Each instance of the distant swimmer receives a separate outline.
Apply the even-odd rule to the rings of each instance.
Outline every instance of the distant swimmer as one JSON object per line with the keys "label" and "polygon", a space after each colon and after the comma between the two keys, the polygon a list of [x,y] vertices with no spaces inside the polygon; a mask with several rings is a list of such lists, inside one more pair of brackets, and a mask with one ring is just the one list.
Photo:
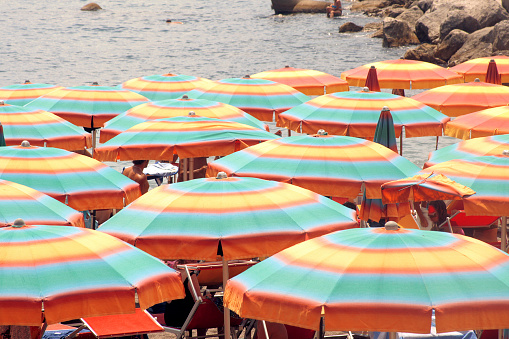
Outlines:
{"label": "distant swimmer", "polygon": [[177,22],[170,20],[172,19],[168,19],[167,18],[166,23],[175,24],[184,24],[181,22]]}

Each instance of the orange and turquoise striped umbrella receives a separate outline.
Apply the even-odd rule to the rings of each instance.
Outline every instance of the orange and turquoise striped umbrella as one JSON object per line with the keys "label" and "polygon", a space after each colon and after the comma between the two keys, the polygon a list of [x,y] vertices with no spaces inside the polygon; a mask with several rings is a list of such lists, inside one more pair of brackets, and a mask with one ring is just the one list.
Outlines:
{"label": "orange and turquoise striped umbrella", "polygon": [[506,152],[509,148],[509,134],[507,135],[499,135],[484,137],[461,141],[457,143],[439,149],[430,153],[427,160],[424,165],[425,168],[447,161],[457,159],[467,159],[480,156],[490,156],[507,157],[509,154]]}
{"label": "orange and turquoise striped umbrella", "polygon": [[321,95],[325,94],[345,91],[349,90],[348,82],[330,74],[315,70],[294,68],[286,65],[284,68],[257,73],[250,76],[252,78],[269,80],[287,85],[307,95]]}
{"label": "orange and turquoise striped umbrella", "polygon": [[509,202],[509,157],[482,156],[465,159],[457,159],[445,161],[426,168],[420,171],[419,174],[442,174],[454,181],[470,188],[476,192],[471,196],[463,199],[464,208],[466,215],[508,216],[508,211],[507,207]]}
{"label": "orange and turquoise striped umbrella", "polygon": [[486,83],[477,80],[473,82],[449,85],[439,87],[428,90],[413,96],[412,98],[441,112],[451,117],[456,117],[481,110],[499,106],[506,106],[509,102],[509,88],[505,86]]}
{"label": "orange and turquoise striped umbrella", "polygon": [[12,182],[0,179],[0,227],[9,226],[13,224],[15,220],[21,217],[29,224],[43,225],[62,225],[69,226],[84,227],[84,221],[83,214],[50,197],[49,196],[29,187]]}
{"label": "orange and turquoise striped umbrella", "polygon": [[501,76],[501,82],[505,83],[509,82],[509,56],[490,56],[488,57],[484,57],[472,59],[459,64],[448,69],[459,74],[464,78],[464,82],[469,82],[473,81],[478,77],[481,81],[485,81],[485,79],[490,61],[492,59],[495,61],[499,75]]}
{"label": "orange and turquoise striped umbrella", "polygon": [[505,328],[509,327],[509,256],[495,247],[473,238],[450,233],[403,229],[392,229],[387,228],[361,228],[345,230],[312,239],[291,247],[255,265],[228,281],[225,291],[225,305],[242,317],[260,319],[318,330],[322,317],[326,331],[366,331],[430,333],[434,311],[436,332]]}
{"label": "orange and turquoise striped umbrella", "polygon": [[388,93],[363,90],[336,93],[320,96],[280,114],[277,121],[277,126],[287,128],[300,133],[313,134],[321,128],[333,135],[346,135],[371,139],[374,137],[376,127],[382,108],[388,106],[393,117],[396,137],[400,137],[404,127],[406,137],[433,136],[441,136],[444,126],[450,118],[432,108],[412,99]]}
{"label": "orange and turquoise striped umbrella", "polygon": [[277,136],[262,129],[235,122],[209,118],[187,116],[147,121],[136,125],[121,133],[94,150],[94,158],[103,161],[130,160],[172,160],[175,153],[180,159],[187,158],[218,156],[223,156],[264,141],[277,138]]}
{"label": "orange and turquoise striped umbrella", "polygon": [[149,101],[146,97],[131,91],[112,87],[92,85],[93,86],[82,86],[61,88],[46,94],[27,104],[25,107],[31,109],[41,109],[53,113],[70,122],[78,126],[89,128],[98,128],[103,126],[105,122],[126,111],[138,105]]}
{"label": "orange and turquoise striped umbrella", "polygon": [[402,59],[396,59],[370,63],[341,73],[341,78],[349,83],[350,86],[364,87],[369,70],[373,65],[376,69],[380,88],[405,89],[427,89],[450,84],[454,84],[463,82],[462,77],[458,74],[443,67],[428,62]]}
{"label": "orange and turquoise striped umbrella", "polygon": [[120,133],[125,131],[135,125],[146,121],[181,116],[187,116],[190,111],[194,112],[198,116],[238,122],[258,128],[262,129],[269,130],[267,125],[236,107],[219,102],[200,99],[191,99],[185,94],[182,98],[151,102],[139,105],[119,115],[106,123],[104,127],[100,132],[100,142],[104,143]]}
{"label": "orange and turquoise striped umbrella", "polygon": [[497,135],[509,134],[509,106],[500,106],[498,107],[490,108],[471,113],[458,117],[452,121],[448,122],[445,129],[445,135],[466,140],[466,139]]}
{"label": "orange and turquoise striped umbrella", "polygon": [[11,181],[33,188],[54,198],[79,211],[103,209],[121,209],[140,196],[139,184],[126,177],[117,171],[98,161],[86,156],[56,148],[31,146],[27,143],[23,143],[22,146],[12,146],[0,147],[0,179]]}
{"label": "orange and turquoise striped umbrella", "polygon": [[358,138],[342,136],[326,136],[322,135],[308,136],[304,135],[270,140],[258,145],[252,146],[212,162],[208,166],[207,175],[214,176],[221,170],[230,176],[243,177],[247,176],[290,183],[326,196],[350,198],[355,198],[362,192],[360,188],[365,187],[366,197],[370,199],[380,198],[380,186],[383,182],[404,178],[415,174],[420,169],[408,160],[384,146],[374,142]]}
{"label": "orange and turquoise striped umbrella", "polygon": [[52,113],[46,111],[30,109],[18,106],[6,104],[0,101],[0,122],[2,123],[5,141],[7,146],[20,145],[23,140],[29,141],[31,145],[38,146],[44,146],[60,148],[73,151],[91,147],[92,143],[91,134],[61,118]]}
{"label": "orange and turquoise striped umbrella", "polygon": [[130,313],[134,313],[136,301],[143,310],[154,304],[169,300],[183,298],[185,294],[180,274],[157,259],[113,237],[94,230],[65,226],[25,226],[23,220],[18,219],[15,226],[0,228],[0,269],[2,273],[0,277],[0,325],[40,326],[43,314],[47,325],[83,317]]}
{"label": "orange and turquoise striped umbrella", "polygon": [[217,260],[218,252],[227,260],[269,256],[283,249],[302,241],[335,231],[354,227],[358,227],[353,210],[347,208],[329,199],[310,191],[293,185],[253,178],[220,178],[199,179],[157,187],[144,195],[101,225],[99,230],[119,238],[161,259],[174,259]]}
{"label": "orange and turquoise striped umbrella", "polygon": [[157,101],[171,99],[176,99],[180,97],[184,94],[196,88],[205,88],[213,84],[213,81],[203,78],[193,76],[178,74],[167,73],[165,74],[146,76],[135,78],[127,81],[118,86],[120,88],[135,92],[144,96],[152,101]]}
{"label": "orange and turquoise striped umbrella", "polygon": [[264,79],[252,79],[247,76],[243,78],[233,78],[216,81],[212,86],[205,89],[196,89],[186,93],[190,98],[197,99],[203,99],[220,102],[234,106],[262,121],[274,121],[274,117],[287,110],[309,100],[308,96],[287,85]]}
{"label": "orange and turquoise striped umbrella", "polygon": [[27,81],[23,84],[18,84],[0,87],[0,99],[11,105],[22,106],[26,105],[33,100],[54,90],[63,88],[64,87],[49,84],[41,83],[32,83]]}

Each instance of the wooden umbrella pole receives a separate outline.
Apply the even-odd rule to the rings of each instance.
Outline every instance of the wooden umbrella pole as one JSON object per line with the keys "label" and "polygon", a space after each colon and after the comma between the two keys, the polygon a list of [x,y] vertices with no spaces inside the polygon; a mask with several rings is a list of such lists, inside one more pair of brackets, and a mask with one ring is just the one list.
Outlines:
{"label": "wooden umbrella pole", "polygon": [[189,158],[189,180],[193,180],[194,178],[194,158]]}
{"label": "wooden umbrella pole", "polygon": [[188,177],[188,159],[186,158],[182,159],[179,160],[184,163],[180,165],[183,165],[182,175],[183,175],[182,181],[187,181]]}
{"label": "wooden umbrella pole", "polygon": [[436,150],[438,150],[439,137],[437,134],[436,141]]}
{"label": "wooden umbrella pole", "polygon": [[507,218],[508,217],[504,216],[501,219],[501,250],[505,252],[507,252]]}
{"label": "wooden umbrella pole", "polygon": [[[231,332],[230,325],[230,313],[229,309],[225,306],[223,307],[224,311],[224,338],[226,339],[230,339],[231,337],[230,330]],[[225,287],[226,284],[229,277],[228,264],[228,260],[225,260],[224,256],[222,256],[222,264],[223,286],[223,292],[224,294]],[[224,302],[224,295],[223,296],[223,304]]]}

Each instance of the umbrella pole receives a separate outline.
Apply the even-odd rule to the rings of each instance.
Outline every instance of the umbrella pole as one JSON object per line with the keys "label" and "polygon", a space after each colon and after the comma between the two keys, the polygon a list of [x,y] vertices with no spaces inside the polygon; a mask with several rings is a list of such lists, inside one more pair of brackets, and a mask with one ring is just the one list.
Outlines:
{"label": "umbrella pole", "polygon": [[505,252],[507,252],[507,218],[508,217],[504,216],[501,219],[501,250]]}
{"label": "umbrella pole", "polygon": [[189,161],[189,180],[195,179],[194,178],[194,158],[190,158]]}
{"label": "umbrella pole", "polygon": [[98,130],[94,129],[92,131],[92,148],[91,152],[93,156],[94,150],[96,147],[96,137],[97,131]]}
{"label": "umbrella pole", "polygon": [[183,163],[183,169],[182,174],[183,176],[182,181],[187,181],[188,177],[188,160],[186,157],[185,159],[181,159],[181,160]]}
{"label": "umbrella pole", "polygon": [[[224,307],[224,337],[225,339],[229,339],[231,338],[230,331],[230,313],[229,309],[225,306]],[[228,264],[228,260],[225,260],[224,256],[222,256],[222,264],[223,286],[223,294],[224,292],[225,286],[227,281],[229,277]],[[224,295],[223,297],[223,303],[224,301]]]}
{"label": "umbrella pole", "polygon": [[436,150],[438,150],[439,137],[437,134],[436,141]]}
{"label": "umbrella pole", "polygon": [[403,147],[403,136],[401,133],[400,138],[400,154],[402,157]]}

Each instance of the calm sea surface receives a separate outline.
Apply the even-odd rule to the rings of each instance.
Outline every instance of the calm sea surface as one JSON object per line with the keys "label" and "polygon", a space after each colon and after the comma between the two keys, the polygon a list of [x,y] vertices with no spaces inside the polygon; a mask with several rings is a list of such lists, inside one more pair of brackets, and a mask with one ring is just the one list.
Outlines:
{"label": "calm sea surface", "polygon": [[[404,54],[405,48],[383,48],[381,40],[370,38],[371,33],[338,34],[338,28],[343,22],[351,21],[360,25],[379,20],[348,11],[352,2],[344,1],[344,17],[328,20],[324,14],[299,14],[284,16],[275,16],[269,0],[146,1],[96,0],[103,10],[95,12],[80,11],[81,7],[91,1],[67,0],[50,1],[24,0],[20,1],[3,1],[0,22],[2,30],[2,47],[0,51],[0,87],[29,81],[66,86],[81,86],[97,81],[101,85],[113,86],[133,78],[148,75],[171,73],[199,76],[214,80],[241,76],[288,66],[319,70],[338,76],[344,71],[372,62],[399,58]],[[436,137],[404,139],[403,155],[420,167],[427,158],[427,154],[435,148]],[[459,140],[441,136],[439,148]],[[126,163],[109,164],[120,170]],[[166,24],[167,18],[184,24]],[[407,91],[407,97],[417,92]]]}

